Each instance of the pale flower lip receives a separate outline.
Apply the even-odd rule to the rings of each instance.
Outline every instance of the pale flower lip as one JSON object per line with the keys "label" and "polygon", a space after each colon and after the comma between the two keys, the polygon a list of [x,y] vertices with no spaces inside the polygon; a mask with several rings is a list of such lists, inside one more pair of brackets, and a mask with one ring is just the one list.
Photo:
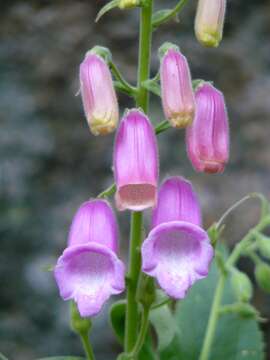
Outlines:
{"label": "pale flower lip", "polygon": [[195,33],[198,41],[203,45],[207,47],[217,47],[222,39],[224,22],[226,7],[226,0],[199,0],[196,14],[195,23]]}
{"label": "pale flower lip", "polygon": [[115,198],[117,207],[120,211],[127,209],[135,211],[140,211],[155,205],[156,201],[158,174],[158,151],[157,142],[153,127],[146,115],[138,109],[133,109],[128,111],[121,121],[116,137],[114,149],[114,175],[117,189]]}
{"label": "pale flower lip", "polygon": [[190,183],[181,177],[173,177],[164,181],[159,191],[157,207],[153,210],[152,219],[152,229],[142,246],[142,270],[150,276],[155,277],[162,289],[171,297],[177,299],[181,299],[185,297],[188,290],[196,281],[207,276],[209,271],[211,261],[213,257],[214,251],[211,245],[207,232],[201,228],[201,213],[197,197]]}
{"label": "pale flower lip", "polygon": [[149,234],[142,247],[142,271],[149,275],[156,278],[161,288],[171,297],[177,299],[181,299],[185,297],[188,290],[196,281],[206,277],[208,274],[211,261],[213,257],[213,249],[210,243],[207,233],[200,227],[191,223],[180,221],[172,221],[170,222],[161,224],[154,228]]}
{"label": "pale flower lip", "polygon": [[73,299],[77,304],[81,317],[93,316],[99,313],[103,305],[112,294],[118,294],[122,292],[125,286],[124,275],[125,271],[124,264],[118,258],[116,253],[118,248],[118,230],[115,217],[109,203],[104,200],[90,200],[81,205],[74,217],[69,234],[68,246],[58,260],[54,270],[54,274],[59,290],[61,297],[65,300]]}
{"label": "pale flower lip", "polygon": [[88,52],[80,66],[80,82],[83,105],[86,118],[91,131],[95,135],[105,135],[114,131],[118,124],[119,114],[118,104],[115,90],[113,84],[112,77],[108,66],[102,57],[94,53]]}
{"label": "pale flower lip", "polygon": [[170,48],[165,54],[162,59],[160,69],[161,93],[162,103],[165,116],[170,122],[173,127],[179,128],[183,128],[191,124],[193,120],[195,109],[195,104],[190,71],[188,63],[184,55],[174,48]]}
{"label": "pale flower lip", "polygon": [[206,82],[197,89],[195,94],[196,104],[196,112],[193,124],[187,128],[186,135],[186,143],[188,156],[195,170],[199,172],[214,173],[222,173],[229,159],[229,130],[228,117],[223,94],[210,84]]}

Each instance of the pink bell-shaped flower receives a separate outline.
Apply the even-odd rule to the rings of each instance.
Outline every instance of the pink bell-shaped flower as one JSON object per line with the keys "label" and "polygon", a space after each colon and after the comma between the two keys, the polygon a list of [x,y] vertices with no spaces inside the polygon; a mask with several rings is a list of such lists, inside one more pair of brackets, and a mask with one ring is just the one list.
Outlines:
{"label": "pink bell-shaped flower", "polygon": [[170,48],[162,58],[160,69],[161,93],[163,108],[166,117],[170,122],[173,127],[180,128],[186,127],[192,123],[195,109],[195,105],[193,92],[190,72],[188,63],[184,55],[174,48]]}
{"label": "pink bell-shaped flower", "polygon": [[205,83],[199,87],[195,94],[196,104],[196,114],[192,125],[187,128],[186,139],[186,143],[188,156],[195,170],[199,172],[214,173],[218,173],[223,172],[226,164],[229,158],[229,129],[227,113],[225,104],[223,94],[210,84],[209,83]]}
{"label": "pink bell-shaped flower", "polygon": [[170,296],[176,299],[180,299],[184,298],[189,288],[198,280],[207,276],[213,255],[213,250],[208,235],[201,227],[201,216],[200,209],[197,198],[190,183],[180,177],[173,177],[166,180],[162,185],[159,191],[157,206],[154,208],[152,216],[152,229],[142,246],[142,270],[147,274],[156,278],[161,288]]}
{"label": "pink bell-shaped flower", "polygon": [[84,203],[78,210],[73,220],[69,235],[68,246],[58,260],[54,270],[55,277],[61,296],[64,300],[68,300],[73,299],[77,304],[81,316],[86,317],[96,315],[104,304],[112,294],[120,294],[124,289],[124,264],[117,258],[118,244],[118,230],[116,220],[113,212],[108,202],[101,200],[92,200]]}
{"label": "pink bell-shaped flower", "polygon": [[158,176],[158,151],[156,138],[153,127],[146,115],[137,109],[134,109],[127,112],[120,124],[116,137],[114,151],[114,173],[117,190],[116,195],[116,204],[119,210],[123,210],[127,209],[135,211],[139,211],[155,205],[156,199]]}
{"label": "pink bell-shaped flower", "polygon": [[117,127],[119,116],[118,104],[111,74],[109,69],[106,63],[101,56],[95,54],[90,51],[86,55],[80,66],[80,86],[85,114],[91,131],[95,135],[105,135],[113,131]]}

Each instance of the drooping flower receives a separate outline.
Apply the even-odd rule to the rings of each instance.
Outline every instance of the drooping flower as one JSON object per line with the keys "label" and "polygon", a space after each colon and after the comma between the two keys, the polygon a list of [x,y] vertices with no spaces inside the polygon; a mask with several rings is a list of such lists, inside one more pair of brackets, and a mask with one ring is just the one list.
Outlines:
{"label": "drooping flower", "polygon": [[210,84],[206,83],[199,87],[195,94],[196,104],[196,114],[192,125],[187,128],[186,144],[188,156],[195,170],[200,172],[215,173],[223,172],[229,157],[229,129],[227,113],[225,104],[223,94]]}
{"label": "drooping flower", "polygon": [[110,71],[106,63],[102,57],[90,51],[86,55],[80,66],[80,80],[81,92],[85,114],[91,131],[95,135],[105,135],[113,131],[116,127],[118,123],[119,113],[117,100]]}
{"label": "drooping flower", "polygon": [[166,180],[161,187],[159,193],[157,207],[153,210],[152,221],[152,229],[149,234],[142,247],[142,270],[147,274],[156,278],[161,288],[170,296],[176,299],[184,298],[188,289],[192,286],[194,282],[207,276],[211,260],[213,256],[213,250],[208,235],[201,227],[201,219],[200,208],[195,194],[190,183],[180,177],[173,177]]}
{"label": "drooping flower", "polygon": [[221,41],[223,32],[224,21],[226,6],[226,0],[199,0],[196,14],[195,23],[195,33],[198,40],[202,45],[209,47],[217,47]]}
{"label": "drooping flower", "polygon": [[187,60],[181,53],[174,48],[170,48],[163,57],[161,61],[160,73],[162,101],[164,113],[167,119],[169,120],[173,127],[182,128],[192,123],[195,109],[195,105],[193,92],[190,72]]}
{"label": "drooping flower", "polygon": [[155,205],[156,199],[158,176],[158,152],[157,143],[154,130],[147,116],[137,109],[134,109],[127,112],[120,124],[116,137],[114,151],[114,173],[117,190],[116,195],[116,203],[119,210],[129,209],[130,210],[139,211]]}
{"label": "drooping flower", "polygon": [[105,302],[113,294],[120,294],[124,289],[124,264],[117,258],[118,244],[118,230],[116,220],[110,205],[105,200],[93,200],[88,201],[81,205],[74,217],[69,234],[68,246],[58,260],[54,271],[55,277],[61,296],[64,300],[72,299],[77,303],[78,309],[82,317],[93,316],[98,313]]}

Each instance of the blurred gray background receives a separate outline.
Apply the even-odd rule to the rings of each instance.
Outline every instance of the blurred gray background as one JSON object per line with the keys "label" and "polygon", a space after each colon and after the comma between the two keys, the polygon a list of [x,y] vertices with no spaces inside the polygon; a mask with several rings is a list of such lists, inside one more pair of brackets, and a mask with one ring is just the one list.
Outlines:
{"label": "blurred gray background", "polygon": [[[80,203],[98,193],[112,182],[111,164],[113,136],[95,137],[90,134],[83,114],[80,97],[74,97],[79,88],[78,69],[86,51],[97,43],[111,48],[114,60],[130,82],[134,82],[136,77],[138,22],[138,10],[127,12],[113,11],[95,25],[94,20],[96,13],[106,2],[101,0],[45,0],[21,1],[1,0],[0,25],[0,287],[0,350],[11,360],[32,360],[40,357],[69,354],[82,355],[81,344],[68,328],[68,305],[59,298],[52,274],[43,269],[54,263],[64,248],[72,216]],[[194,36],[193,29],[196,0],[190,0],[178,21],[165,25],[154,33],[153,44],[152,75],[156,73],[158,66],[157,48],[165,41],[172,41],[178,44],[189,60],[193,77],[211,80],[225,93],[230,119],[231,139],[231,153],[230,162],[223,175],[196,174],[187,160],[184,141],[184,132],[170,130],[159,138],[161,176],[181,174],[193,181],[203,206],[205,226],[209,225],[221,215],[225,209],[248,192],[259,191],[270,197],[270,38],[270,3],[266,0],[229,0],[223,41],[218,49],[205,49],[198,44]],[[91,336],[98,360],[111,360],[118,349],[107,320],[107,307],[94,322],[94,329]],[[240,239],[247,229],[257,221],[258,205],[251,202],[243,206],[231,216],[225,234],[229,245]],[[118,216],[121,227],[121,257],[126,258],[129,220],[128,214],[122,213]],[[265,317],[270,317],[269,299],[257,289],[254,301]],[[159,99],[151,97],[151,115],[153,122],[163,120]],[[122,109],[133,106],[131,99],[119,93],[119,101]],[[156,0],[156,8],[172,6],[176,2]],[[252,264],[244,260],[240,265],[252,276]],[[268,343],[270,340],[270,329],[267,323],[262,326]]]}

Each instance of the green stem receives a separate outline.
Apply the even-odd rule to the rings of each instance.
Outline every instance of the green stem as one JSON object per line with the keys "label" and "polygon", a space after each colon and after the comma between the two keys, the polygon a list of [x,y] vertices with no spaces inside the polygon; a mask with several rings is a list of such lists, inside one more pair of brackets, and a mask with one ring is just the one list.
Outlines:
{"label": "green stem", "polygon": [[137,93],[137,89],[138,88],[134,87],[127,82],[122,75],[115,64],[111,61],[110,60],[109,65],[114,76],[117,81],[122,85],[122,89],[132,96],[135,96]]}
{"label": "green stem", "polygon": [[157,28],[157,27],[175,17],[182,9],[187,2],[189,0],[180,0],[177,4],[167,15],[163,17],[153,21],[152,24],[153,28]]}
{"label": "green stem", "polygon": [[[125,336],[125,352],[127,353],[132,351],[136,343],[139,317],[138,306],[136,299],[136,294],[137,288],[141,265],[140,247],[142,238],[142,232],[143,216],[142,212],[134,212],[131,216],[130,256],[129,272],[127,284],[127,302],[126,313]],[[151,22],[152,16],[153,0],[147,0],[141,9],[140,22],[139,58],[138,70],[137,91],[136,105],[144,110],[145,114],[148,110],[149,96],[147,89],[142,86],[143,82],[149,78],[151,51],[152,29]]]}
{"label": "green stem", "polygon": [[151,51],[152,35],[152,31],[151,20],[152,16],[153,0],[147,0],[144,5],[141,9],[140,24],[140,29],[139,52],[138,77],[137,85],[138,91],[136,105],[143,109],[146,114],[148,110],[149,96],[148,90],[143,87],[143,81],[147,81],[149,77],[150,67]]}
{"label": "green stem", "polygon": [[165,120],[161,122],[155,127],[155,131],[156,135],[158,135],[163,132],[169,129],[170,127],[171,129],[171,127],[170,123],[166,120]]}
{"label": "green stem", "polygon": [[134,212],[131,216],[131,228],[130,243],[129,266],[129,271],[127,279],[127,302],[126,313],[125,336],[125,352],[131,352],[135,344],[137,338],[138,320],[138,305],[136,301],[136,294],[141,265],[140,248],[142,237],[142,224],[143,216],[142,212]]}
{"label": "green stem", "polygon": [[109,197],[115,193],[116,191],[116,186],[114,182],[112,185],[111,185],[106,189],[100,193],[97,197],[100,198],[104,198]]}
{"label": "green stem", "polygon": [[161,302],[157,304],[152,305],[151,310],[154,310],[159,308],[163,306],[171,303],[172,301],[172,299],[170,298],[168,298],[166,299]]}
{"label": "green stem", "polygon": [[[211,347],[214,339],[220,307],[226,279],[226,274],[223,272],[221,272],[219,280],[216,289],[212,306],[203,345],[199,360],[208,360],[210,355]],[[261,231],[265,228],[270,225],[270,216],[265,216],[267,217],[262,218],[256,226],[248,232],[246,236],[237,244],[225,264],[226,269],[231,268],[237,262],[239,258],[246,249],[250,244],[255,232]]]}
{"label": "green stem", "polygon": [[141,326],[139,334],[135,345],[132,351],[129,356],[131,360],[132,359],[136,359],[144,343],[148,328],[148,322],[150,310],[149,307],[144,307],[141,322]]}
{"label": "green stem", "polygon": [[79,334],[85,351],[86,357],[87,355],[87,360],[95,360],[95,358],[92,347],[89,341],[88,337],[88,333],[86,332],[80,332]]}
{"label": "green stem", "polygon": [[266,227],[270,225],[270,217],[268,216],[267,216],[261,220],[255,227],[250,230],[247,234],[235,247],[228,259],[226,263],[226,267],[229,268],[235,264],[241,255],[246,249],[250,244],[252,239],[256,234],[256,232],[260,232],[261,231]]}
{"label": "green stem", "polygon": [[219,314],[219,309],[222,298],[226,278],[224,274],[221,274],[217,285],[213,301],[210,315],[207,327],[207,329],[202,349],[199,359],[200,360],[208,360],[210,354],[211,348],[214,338],[217,322]]}

